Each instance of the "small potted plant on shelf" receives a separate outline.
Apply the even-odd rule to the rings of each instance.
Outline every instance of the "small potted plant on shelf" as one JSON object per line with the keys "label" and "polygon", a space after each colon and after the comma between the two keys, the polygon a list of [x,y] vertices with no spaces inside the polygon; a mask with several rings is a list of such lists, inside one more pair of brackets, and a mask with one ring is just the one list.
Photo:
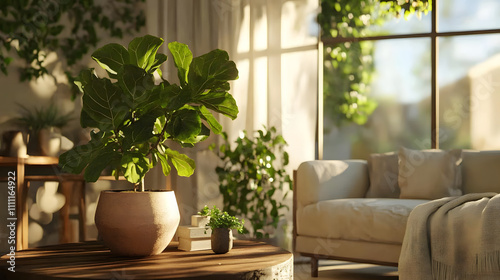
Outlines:
{"label": "small potted plant on shelf", "polygon": [[56,156],[60,152],[61,140],[61,129],[69,123],[73,118],[70,113],[62,114],[54,104],[50,104],[48,107],[32,108],[30,109],[22,105],[19,105],[21,112],[19,117],[12,119],[12,122],[21,129],[28,134],[28,155]]}
{"label": "small potted plant on shelf", "polygon": [[212,229],[211,240],[211,246],[213,251],[217,254],[221,254],[226,253],[232,249],[233,245],[233,238],[232,229],[236,229],[240,234],[243,230],[244,219],[241,221],[237,218],[228,214],[227,212],[223,212],[215,206],[211,209],[206,206],[197,214],[209,217],[209,221],[205,227]]}
{"label": "small potted plant on shelf", "polygon": [[223,164],[215,168],[219,179],[219,188],[223,198],[223,210],[230,214],[244,218],[249,221],[250,229],[244,228],[244,233],[249,233],[252,237],[260,239],[269,238],[271,234],[277,227],[280,220],[284,215],[284,210],[289,208],[284,202],[288,194],[288,190],[292,190],[292,181],[285,169],[290,159],[285,149],[287,144],[282,135],[277,134],[275,126],[269,129],[259,130],[249,137],[245,131],[233,144],[228,139],[227,134],[223,133],[224,140],[217,153]]}
{"label": "small potted plant on shelf", "polygon": [[99,78],[91,68],[80,73],[77,85],[83,93],[82,99],[83,103],[80,120],[82,127],[95,128],[88,143],[74,148],[60,156],[60,166],[67,172],[78,174],[82,173],[86,181],[95,182],[105,168],[110,167],[117,178],[122,175],[135,186],[130,191],[103,191],[100,196],[95,217],[96,226],[104,242],[114,253],[131,256],[143,256],[161,253],[170,242],[180,221],[178,206],[173,191],[145,191],[144,175],[159,162],[165,175],[170,174],[172,164],[180,176],[190,176],[194,173],[195,162],[187,156],[171,148],[166,140],[178,143],[183,147],[192,147],[209,136],[211,131],[217,134],[221,133],[222,127],[210,110],[235,119],[239,110],[234,99],[229,93],[229,81],[239,76],[234,62],[229,60],[227,52],[218,49],[194,58],[187,45],[175,42],[167,44],[178,70],[179,86],[162,78],[160,67],[167,59],[166,55],[157,52],[164,40],[160,38],[147,35],[132,40],[127,47],[117,44],[108,44],[92,53],[92,57],[107,73],[109,78]]}

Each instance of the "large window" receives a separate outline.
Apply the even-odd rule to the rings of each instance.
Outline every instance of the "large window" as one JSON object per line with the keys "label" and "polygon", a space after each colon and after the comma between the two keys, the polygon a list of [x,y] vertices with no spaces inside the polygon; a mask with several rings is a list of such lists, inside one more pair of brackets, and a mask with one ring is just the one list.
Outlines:
{"label": "large window", "polygon": [[469,1],[463,0],[435,0],[433,4],[423,0],[408,1],[417,12],[402,9],[378,0],[364,1],[369,7],[350,7],[347,0],[334,1],[322,0],[324,10],[331,3],[340,3],[332,5],[330,26],[323,24],[324,59],[323,110],[320,116],[320,127],[323,133],[319,143],[319,157],[326,159],[367,158],[370,153],[396,151],[401,146],[418,149],[439,148],[500,149],[500,79],[500,20],[500,1],[492,0]]}

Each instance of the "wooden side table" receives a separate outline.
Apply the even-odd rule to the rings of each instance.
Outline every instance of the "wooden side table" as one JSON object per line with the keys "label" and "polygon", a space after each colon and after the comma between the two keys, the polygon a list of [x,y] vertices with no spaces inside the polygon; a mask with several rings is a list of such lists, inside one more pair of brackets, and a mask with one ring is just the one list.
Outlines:
{"label": "wooden side table", "polygon": [[27,280],[94,279],[138,279],[145,280],[154,279],[158,280],[173,279],[215,279],[219,280],[232,279],[267,279],[286,280],[293,279],[293,257],[292,253],[277,247],[260,242],[235,240],[233,249],[225,254],[215,254],[211,250],[187,252],[177,250],[178,243],[173,241],[162,254],[143,258],[120,257],[111,254],[109,250],[96,241],[77,243],[62,244],[25,250],[15,253],[15,272],[9,271],[9,255],[4,255],[0,260],[0,279],[21,280]]}
{"label": "wooden side table", "polygon": [[[15,168],[15,174],[0,174],[0,181],[8,182],[10,177],[14,177],[16,185],[16,238],[16,250],[28,249],[28,224],[27,195],[30,181],[56,181],[60,182],[65,194],[67,201],[62,210],[63,215],[65,214],[69,216],[69,204],[68,197],[70,192],[68,192],[68,184],[76,184],[79,188],[79,206],[80,240],[85,240],[85,234],[84,228],[85,224],[85,214],[86,210],[85,203],[85,183],[82,175],[64,174],[65,173],[46,175],[26,175],[26,166],[52,167],[57,171],[58,161],[58,157],[40,156],[29,156],[25,157],[0,157],[0,166]],[[67,231],[69,224],[67,217],[63,217],[63,236],[67,236]]]}

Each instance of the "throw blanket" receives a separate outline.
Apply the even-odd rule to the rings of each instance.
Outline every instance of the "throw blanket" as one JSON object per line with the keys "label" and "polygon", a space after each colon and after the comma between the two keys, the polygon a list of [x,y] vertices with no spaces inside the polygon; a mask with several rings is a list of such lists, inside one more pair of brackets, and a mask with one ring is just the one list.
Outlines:
{"label": "throw blanket", "polygon": [[433,279],[446,280],[487,280],[500,279],[500,194],[492,193],[473,193],[457,197],[449,197],[436,200],[417,206],[410,214],[399,260],[399,280],[429,280]]}

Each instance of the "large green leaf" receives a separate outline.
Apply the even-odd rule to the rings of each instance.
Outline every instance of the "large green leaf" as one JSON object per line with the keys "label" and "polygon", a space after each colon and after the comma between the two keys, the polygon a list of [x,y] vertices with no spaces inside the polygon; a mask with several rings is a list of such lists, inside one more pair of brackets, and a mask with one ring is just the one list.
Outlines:
{"label": "large green leaf", "polygon": [[226,51],[216,49],[206,54],[195,58],[192,61],[188,75],[189,82],[195,96],[203,93],[207,89],[218,88],[220,87],[229,80],[237,79],[238,75],[238,71],[234,62],[229,60],[230,59]]}
{"label": "large green leaf", "polygon": [[128,109],[122,100],[123,92],[119,87],[111,83],[111,81],[107,79],[100,79],[94,76],[88,84],[84,86],[83,105],[82,109],[97,123],[99,124],[98,129],[105,130],[118,127],[123,121],[128,113]]}
{"label": "large green leaf", "polygon": [[191,176],[194,172],[194,170],[196,166],[194,160],[190,159],[187,155],[183,154],[171,149],[166,149],[165,153],[171,161],[180,176],[187,177]]}
{"label": "large green leaf", "polygon": [[59,160],[59,165],[63,171],[75,174],[81,173],[88,164],[104,149],[105,145],[104,132],[95,133],[91,132],[91,140],[87,144],[83,145],[76,146],[60,155]]}
{"label": "large green leaf", "polygon": [[162,170],[165,176],[167,176],[169,175],[171,171],[171,167],[168,161],[168,157],[166,155],[159,153],[157,153],[159,159],[162,167]]}
{"label": "large green leaf", "polygon": [[82,110],[80,116],[80,124],[82,128],[97,128],[99,125],[99,123],[93,119],[88,115],[86,111]]}
{"label": "large green leaf", "polygon": [[214,133],[219,134],[222,132],[222,126],[213,115],[204,105],[197,107],[200,113],[202,118],[207,121],[207,122],[211,128]]}
{"label": "large green leaf", "polygon": [[190,101],[190,94],[189,90],[185,89],[181,89],[178,85],[172,84],[167,86],[161,91],[160,96],[160,102],[163,108],[169,111],[173,111],[178,109],[182,107]]}
{"label": "large green leaf", "polygon": [[121,44],[112,43],[104,46],[98,49],[92,54],[92,58],[104,69],[110,74],[113,79],[123,65],[128,64],[130,60],[128,51]]}
{"label": "large green leaf", "polygon": [[148,140],[153,136],[153,131],[156,118],[157,117],[148,115],[141,118],[137,121],[122,129],[124,136],[123,144],[125,148],[129,148],[135,144],[138,144]]}
{"label": "large green leaf", "polygon": [[102,172],[111,162],[115,161],[120,158],[120,153],[116,151],[115,152],[110,144],[101,150],[89,163],[85,169],[84,176],[85,181],[90,182],[96,182],[99,178]]}
{"label": "large green leaf", "polygon": [[163,54],[159,53],[157,53],[155,57],[155,61],[154,63],[149,70],[148,73],[152,74],[153,73],[157,70],[159,71],[159,75],[161,76],[161,71],[159,68],[163,62],[164,63],[167,59],[167,56]]}
{"label": "large green leaf", "polygon": [[124,94],[124,101],[127,102],[130,108],[135,109],[141,105],[148,100],[148,96],[154,87],[154,78],[152,74],[148,74],[145,70],[134,65],[125,65],[122,71],[119,72],[117,76],[118,78],[118,83]]}
{"label": "large green leaf", "polygon": [[125,177],[129,182],[133,183],[137,183],[141,182],[141,180],[150,169],[149,159],[143,155],[139,153],[124,153],[121,161],[122,171]]}
{"label": "large green leaf", "polygon": [[187,45],[177,42],[172,42],[167,45],[169,49],[172,54],[175,64],[178,70],[178,74],[179,80],[182,86],[187,85],[188,79],[189,67],[193,58],[193,54],[189,49]]}
{"label": "large green leaf", "polygon": [[203,105],[210,109],[223,114],[229,117],[234,120],[236,118],[239,111],[236,102],[233,97],[233,96],[226,92],[209,92],[206,94],[204,94],[195,98],[195,102],[198,102]]}
{"label": "large green leaf", "polygon": [[178,111],[173,115],[171,120],[169,124],[167,124],[167,132],[175,139],[182,142],[192,142],[194,137],[198,136],[201,131],[201,118],[195,110],[189,109],[183,109]]}
{"label": "large green leaf", "polygon": [[136,38],[131,41],[128,46],[128,52],[130,56],[130,63],[139,67],[143,69],[147,72],[155,65],[156,59],[156,55],[157,51],[164,41],[160,38],[149,35],[144,35],[146,36]]}

